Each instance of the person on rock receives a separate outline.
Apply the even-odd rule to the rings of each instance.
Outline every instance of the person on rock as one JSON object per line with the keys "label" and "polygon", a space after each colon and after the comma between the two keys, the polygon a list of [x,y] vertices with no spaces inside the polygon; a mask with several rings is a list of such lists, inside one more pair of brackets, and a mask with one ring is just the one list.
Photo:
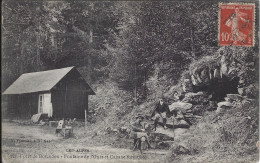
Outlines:
{"label": "person on rock", "polygon": [[155,114],[154,128],[155,132],[157,127],[158,122],[160,119],[160,117],[163,121],[163,125],[164,129],[167,129],[166,123],[167,121],[167,115],[170,115],[170,112],[168,104],[165,102],[164,102],[163,98],[160,98],[158,103],[157,103],[153,112],[151,116],[153,117]]}
{"label": "person on rock", "polygon": [[[130,137],[134,139],[134,146],[137,143],[138,139],[142,138],[140,137],[145,137],[146,139],[147,145],[148,143],[148,148],[152,148],[152,147],[149,140],[147,133],[145,133],[145,126],[140,122],[143,122],[144,118],[141,114],[137,114],[136,116],[136,120],[131,123],[132,130],[130,134]],[[138,143],[139,148],[141,148],[141,141],[139,141],[139,145]]]}

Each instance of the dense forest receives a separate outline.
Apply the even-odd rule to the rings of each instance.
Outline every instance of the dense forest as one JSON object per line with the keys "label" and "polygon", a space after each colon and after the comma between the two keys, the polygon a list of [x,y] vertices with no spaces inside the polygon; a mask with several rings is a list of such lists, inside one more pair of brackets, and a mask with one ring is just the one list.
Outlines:
{"label": "dense forest", "polygon": [[[174,140],[176,144],[184,144],[190,152],[189,158],[182,155],[170,159],[180,162],[208,162],[220,159],[224,162],[246,162],[254,162],[258,156],[259,150],[255,145],[259,138],[259,104],[258,100],[259,90],[259,2],[255,2],[255,21],[250,23],[254,24],[255,36],[255,42],[253,47],[239,46],[219,46],[218,36],[219,16],[219,3],[215,1],[83,1],[72,0],[52,1],[37,1],[25,0],[21,1],[7,0],[2,2],[2,92],[14,82],[21,74],[26,73],[75,66],[93,89],[97,95],[90,97],[89,106],[90,115],[87,120],[91,123],[88,137],[99,142],[121,142],[115,135],[107,136],[104,131],[115,129],[123,127],[128,127],[136,112],[140,112],[145,115],[150,115],[156,100],[163,96],[170,105],[179,100],[184,103],[193,106],[188,111],[184,109],[180,111],[187,120],[187,134]],[[83,132],[80,138],[90,141]],[[121,143],[125,145],[125,138]]]}
{"label": "dense forest", "polygon": [[97,83],[109,79],[118,83],[121,88],[133,93],[133,96],[140,98],[146,98],[149,93],[147,83],[151,77],[157,73],[158,77],[163,80],[166,88],[177,83],[182,71],[188,69],[188,65],[193,61],[204,56],[213,55],[218,48],[217,31],[218,33],[218,4],[206,2],[144,2],[140,1],[136,2],[118,2],[62,1],[7,1],[3,3],[2,12],[3,17],[2,36],[2,76],[5,79],[2,84],[2,89],[7,88],[17,77],[23,73],[66,67],[67,66],[75,66],[79,68],[83,75],[91,83]]}
{"label": "dense forest", "polygon": [[[172,97],[171,94],[176,91],[181,94],[184,90],[180,90],[185,84],[184,80],[198,75],[205,80],[192,91],[197,91],[214,88],[208,83],[206,70],[218,67],[221,64],[230,69],[225,74],[229,81],[239,76],[240,88],[247,89],[247,87],[254,88],[257,82],[258,62],[258,39],[256,34],[254,47],[246,47],[218,46],[218,16],[219,4],[215,2],[200,1],[196,2],[190,1],[185,2],[171,1],[158,2],[154,1],[117,2],[113,1],[28,1],[24,1],[4,1],[2,9],[2,78],[2,90],[4,90],[23,73],[75,66],[90,85],[96,90],[106,87],[108,82],[127,95],[120,98],[129,99],[139,103],[150,101],[162,96]],[[255,24],[255,31],[259,31],[258,20]],[[105,96],[96,97],[101,99],[107,95],[100,93]],[[101,102],[94,98],[95,103]],[[256,20],[260,17],[256,14]],[[256,96],[254,91],[252,96]]]}

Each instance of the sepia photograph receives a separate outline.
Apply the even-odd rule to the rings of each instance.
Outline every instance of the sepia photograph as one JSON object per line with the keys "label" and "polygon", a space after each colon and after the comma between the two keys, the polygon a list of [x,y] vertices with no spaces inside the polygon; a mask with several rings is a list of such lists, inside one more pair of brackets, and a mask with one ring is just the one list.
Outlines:
{"label": "sepia photograph", "polygon": [[1,7],[1,140],[1,162],[6,163],[129,163],[236,163],[259,163],[259,4],[259,0],[211,0],[180,0],[156,1],[148,0],[124,1],[102,0],[98,1],[88,0],[3,0]]}

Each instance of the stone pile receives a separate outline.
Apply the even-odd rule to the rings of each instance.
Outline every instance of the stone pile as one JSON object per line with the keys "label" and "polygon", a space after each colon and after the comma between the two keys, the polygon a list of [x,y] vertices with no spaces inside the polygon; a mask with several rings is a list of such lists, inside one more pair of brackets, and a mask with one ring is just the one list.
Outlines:
{"label": "stone pile", "polygon": [[217,108],[216,112],[219,114],[223,113],[226,109],[228,109],[232,107],[236,104],[239,103],[243,103],[250,102],[250,98],[249,100],[246,96],[243,96],[239,94],[227,94],[225,98],[224,97],[225,101],[220,102],[217,104],[218,108]]}
{"label": "stone pile", "polygon": [[185,94],[185,98],[181,101],[183,102],[190,103],[194,105],[203,104],[208,102],[208,99],[211,97],[207,97],[209,96],[204,92],[198,92],[196,93],[190,92]]}
{"label": "stone pile", "polygon": [[173,115],[172,119],[173,119],[174,128],[187,128],[194,123],[196,123],[197,119],[200,119],[203,114],[206,110],[210,110],[211,109],[214,110],[214,108],[210,108],[210,109],[208,107],[214,107],[211,105],[209,105],[209,99],[211,98],[207,93],[203,92],[199,92],[195,93],[191,92],[189,92],[185,94],[185,98],[181,101],[175,102],[170,105],[169,106],[170,111]]}
{"label": "stone pile", "polygon": [[190,155],[191,153],[189,149],[182,145],[172,144],[170,148],[172,152],[173,155]]}

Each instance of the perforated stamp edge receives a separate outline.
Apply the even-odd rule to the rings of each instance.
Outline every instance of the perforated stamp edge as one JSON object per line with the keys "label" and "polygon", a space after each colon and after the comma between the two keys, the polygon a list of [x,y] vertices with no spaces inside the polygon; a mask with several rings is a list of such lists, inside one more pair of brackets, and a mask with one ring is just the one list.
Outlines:
{"label": "perforated stamp edge", "polygon": [[[218,37],[217,35],[218,39],[218,46],[227,46],[242,47],[254,47],[255,45],[255,23],[256,15],[255,17],[256,13],[255,15],[256,12],[255,3],[245,3],[241,2],[237,3],[224,3],[220,2],[218,5],[219,10],[218,11]],[[254,13],[253,17],[254,15],[253,20],[253,24],[252,28],[253,32],[252,31],[253,35],[253,41],[252,45],[234,45],[230,44],[229,46],[229,44],[225,45],[220,45],[220,12],[221,8],[220,6],[222,5],[252,5],[254,6],[253,11],[254,9],[253,15]]]}

